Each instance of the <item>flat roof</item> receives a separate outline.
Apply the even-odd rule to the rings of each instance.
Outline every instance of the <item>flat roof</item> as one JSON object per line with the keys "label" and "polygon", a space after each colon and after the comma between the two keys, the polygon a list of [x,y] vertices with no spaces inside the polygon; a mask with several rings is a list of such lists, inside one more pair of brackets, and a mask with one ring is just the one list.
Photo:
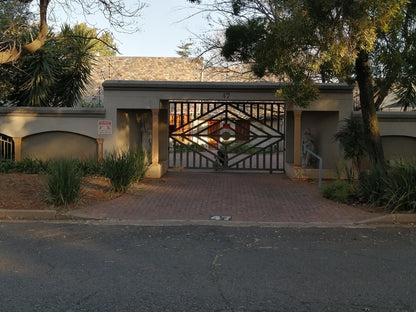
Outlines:
{"label": "flat roof", "polygon": [[[108,80],[103,82],[103,89],[108,90],[134,89],[141,90],[174,90],[183,91],[188,90],[197,91],[228,90],[234,90],[256,92],[273,92],[289,83],[259,82],[198,82],[192,81],[188,82],[178,81],[148,81],[126,80]],[[352,92],[353,86],[346,84],[326,84],[318,83],[317,85],[320,91],[337,92]]]}

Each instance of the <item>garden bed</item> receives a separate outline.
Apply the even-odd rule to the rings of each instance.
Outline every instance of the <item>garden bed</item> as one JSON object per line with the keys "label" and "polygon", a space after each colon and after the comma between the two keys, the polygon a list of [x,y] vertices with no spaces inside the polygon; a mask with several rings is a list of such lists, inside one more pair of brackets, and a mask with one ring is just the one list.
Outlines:
{"label": "garden bed", "polygon": [[101,202],[113,199],[121,195],[119,193],[112,191],[109,180],[103,177],[95,176],[84,177],[82,181],[80,198],[74,203],[67,207],[56,207],[48,201],[47,184],[44,177],[40,174],[8,173],[7,174],[0,174],[0,189],[2,193],[0,197],[0,209],[11,209],[38,210],[55,209],[60,210],[73,209],[77,209],[97,204]]}

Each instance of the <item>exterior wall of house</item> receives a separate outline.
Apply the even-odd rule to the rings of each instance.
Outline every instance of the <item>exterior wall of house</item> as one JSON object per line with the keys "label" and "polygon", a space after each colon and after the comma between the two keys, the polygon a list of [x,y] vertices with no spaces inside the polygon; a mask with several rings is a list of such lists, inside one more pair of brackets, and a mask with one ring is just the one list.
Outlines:
{"label": "exterior wall of house", "polygon": [[[378,112],[379,127],[381,136],[385,158],[386,160],[391,161],[402,159],[415,159],[416,155],[416,114],[415,110],[410,112]],[[356,118],[361,118],[360,112],[354,112],[353,116]]]}

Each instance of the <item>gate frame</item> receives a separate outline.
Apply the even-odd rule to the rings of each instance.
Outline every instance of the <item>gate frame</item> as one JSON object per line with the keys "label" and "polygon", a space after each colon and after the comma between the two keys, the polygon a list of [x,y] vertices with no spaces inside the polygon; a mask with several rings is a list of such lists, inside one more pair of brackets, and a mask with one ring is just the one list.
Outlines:
{"label": "gate frame", "polygon": [[[205,100],[170,100],[169,105],[169,168],[177,168],[211,170],[252,171],[284,172],[285,135],[286,111],[286,104],[282,101],[235,101],[225,100],[219,101]],[[228,131],[229,137],[222,143],[226,150],[232,146],[234,141],[238,142],[238,121],[248,121],[247,138],[245,143],[238,144],[237,149],[243,148],[243,151],[233,152],[233,147],[228,152],[234,155],[229,158],[227,154],[221,157],[218,146],[223,134],[220,125],[225,120],[236,126]],[[199,140],[203,142],[200,150],[187,149],[184,157],[182,149],[190,143],[198,144]],[[266,149],[271,146],[277,147],[277,151],[266,156]],[[172,145],[178,143],[180,149],[177,153]],[[249,143],[258,139],[263,139],[252,146]],[[179,166],[175,166],[177,162],[176,155],[179,155]],[[212,131],[212,127],[218,123],[219,127]],[[243,155],[243,159],[236,159]],[[234,160],[231,164],[227,162]],[[227,142],[231,138],[235,139]],[[252,136],[253,132],[257,134]],[[248,119],[241,118],[248,117]]]}

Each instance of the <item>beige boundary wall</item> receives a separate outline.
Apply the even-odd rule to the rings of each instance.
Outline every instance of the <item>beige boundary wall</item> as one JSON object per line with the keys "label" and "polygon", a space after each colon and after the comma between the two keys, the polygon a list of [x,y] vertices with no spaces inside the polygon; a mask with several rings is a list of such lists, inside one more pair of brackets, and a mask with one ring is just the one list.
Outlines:
{"label": "beige boundary wall", "polygon": [[28,107],[22,108],[19,107],[15,108],[0,108],[0,133],[13,138],[15,149],[15,160],[19,161],[27,157],[39,159],[59,158],[63,157],[70,158],[92,159],[99,160],[103,154],[103,136],[98,134],[98,127],[99,121],[105,119],[105,109],[99,109],[54,108],[40,107]]}
{"label": "beige boundary wall", "polygon": [[[275,91],[281,85],[274,83],[219,83],[185,82],[107,81],[103,83],[105,100],[103,109],[52,108],[0,108],[0,134],[12,137],[15,145],[15,159],[20,160],[26,157],[42,159],[65,157],[89,158],[100,160],[106,152],[136,147],[144,147],[150,151],[152,164],[146,176],[159,178],[168,171],[169,100],[206,100],[265,101],[280,100],[275,97]],[[338,143],[332,137],[342,124],[340,121],[351,116],[352,112],[353,96],[352,88],[345,85],[320,85],[320,97],[306,109],[295,107],[287,107],[285,162],[285,173],[292,178],[302,179],[319,176],[317,170],[302,168],[302,155],[301,148],[305,132],[309,131],[316,140],[316,153],[323,158],[324,178],[336,178],[335,170],[343,158],[342,151]],[[416,113],[380,113],[380,127],[387,159],[402,157],[412,157],[416,152]]]}

